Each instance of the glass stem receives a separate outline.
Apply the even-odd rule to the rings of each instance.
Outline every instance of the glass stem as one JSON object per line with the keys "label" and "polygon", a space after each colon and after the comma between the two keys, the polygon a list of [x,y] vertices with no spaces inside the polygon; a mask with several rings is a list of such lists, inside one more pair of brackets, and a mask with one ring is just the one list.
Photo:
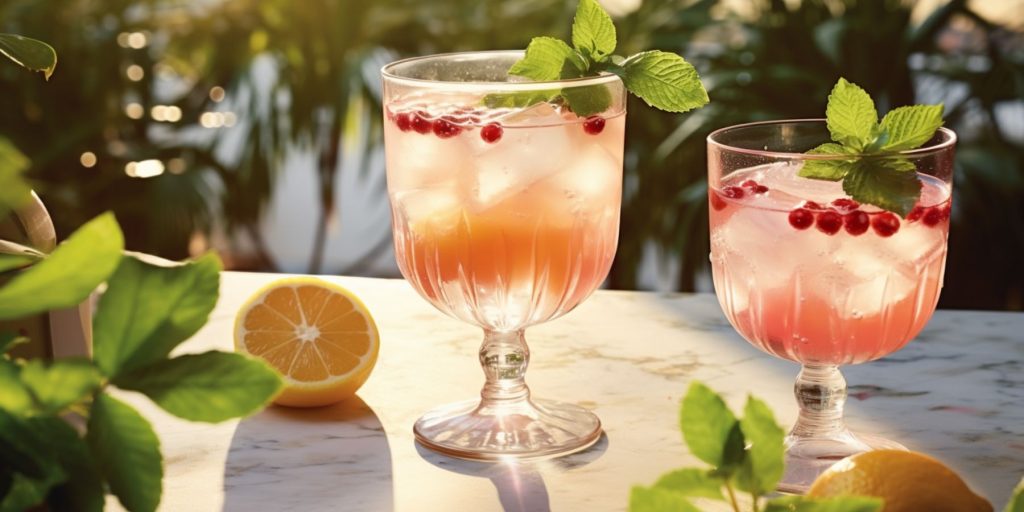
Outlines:
{"label": "glass stem", "polygon": [[804,365],[801,370],[794,386],[794,392],[800,411],[797,421],[790,433],[790,438],[805,439],[819,439],[834,438],[847,432],[847,428],[843,419],[843,410],[847,395],[847,383],[836,365]]}
{"label": "glass stem", "polygon": [[485,336],[479,354],[479,359],[486,377],[486,382],[481,392],[482,402],[480,406],[499,405],[526,401],[530,393],[524,379],[530,356],[529,349],[526,343],[523,330],[499,332],[485,329]]}

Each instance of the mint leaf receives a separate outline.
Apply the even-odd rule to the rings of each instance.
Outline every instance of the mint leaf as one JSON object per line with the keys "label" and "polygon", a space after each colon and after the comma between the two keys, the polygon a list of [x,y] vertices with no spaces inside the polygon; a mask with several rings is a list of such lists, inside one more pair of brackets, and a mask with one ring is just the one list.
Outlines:
{"label": "mint leaf", "polygon": [[721,493],[722,479],[712,476],[707,470],[696,468],[684,468],[662,475],[653,487],[665,489],[689,497],[701,497],[720,500],[726,500]]}
{"label": "mint leaf", "polygon": [[571,78],[581,76],[587,69],[587,64],[568,44],[557,38],[543,36],[533,38],[526,49],[525,56],[514,64],[509,70],[508,74],[526,77],[536,81],[554,81],[563,78]]}
{"label": "mint leaf", "polygon": [[684,495],[658,487],[647,488],[637,486],[632,488],[630,495],[629,512],[701,512],[698,508],[688,501]]}
{"label": "mint leaf", "polygon": [[601,62],[614,52],[617,42],[616,30],[610,16],[600,5],[596,0],[580,0],[575,15],[572,28],[572,42],[574,47],[583,55],[593,61]]}
{"label": "mint leaf", "polygon": [[110,279],[108,291],[102,296],[94,322],[94,358],[98,366],[107,376],[114,377],[165,358],[170,351],[204,325],[218,298],[220,261],[213,253],[196,260],[173,266],[157,266],[143,262],[131,256],[125,256],[117,270]]}
{"label": "mint leaf", "polygon": [[917,177],[914,164],[905,159],[891,159],[876,158],[858,160],[843,179],[843,189],[846,194],[861,203],[871,204],[905,217],[918,201],[921,191],[921,183]]}
{"label": "mint leaf", "polygon": [[105,213],[88,222],[76,231],[46,258],[18,275],[0,289],[0,319],[18,318],[53,309],[77,306],[101,283],[106,280],[117,267],[123,247],[123,236],[113,214]]}
{"label": "mint leaf", "polygon": [[902,151],[917,148],[931,139],[937,129],[943,125],[942,114],[944,106],[940,105],[920,105],[899,107],[888,112],[881,122],[881,126],[888,134],[888,141],[880,147],[882,151]]}
{"label": "mint leaf", "polygon": [[20,377],[21,368],[14,363],[4,358],[0,357],[0,390],[4,390],[0,395],[0,410],[5,410],[12,413],[19,414],[23,414],[29,412],[34,406],[32,397],[28,390],[24,387]]}
{"label": "mint leaf", "polygon": [[849,496],[826,498],[814,498],[803,496],[787,496],[785,497],[775,498],[767,502],[764,512],[878,512],[882,510],[883,503],[881,499],[869,497]]}
{"label": "mint leaf", "polygon": [[630,57],[623,62],[622,77],[627,88],[642,99],[649,105],[670,112],[685,112],[707,104],[709,100],[707,93],[700,81],[696,70],[692,65],[676,54],[656,50],[639,53]]}
{"label": "mint leaf", "polygon": [[155,510],[160,500],[162,489],[161,481],[163,474],[162,458],[159,449],[159,441],[150,424],[133,408],[103,392],[93,402],[87,428],[86,442],[111,490],[124,507],[135,512],[150,512]]}
{"label": "mint leaf", "polygon": [[102,511],[105,498],[103,484],[88,448],[84,441],[72,427],[60,418],[51,416],[31,418],[30,423],[53,447],[59,462],[67,479],[51,490],[48,499],[50,510],[59,511],[94,512]]}
{"label": "mint leaf", "polygon": [[584,117],[600,113],[606,110],[611,106],[612,100],[611,91],[603,84],[596,84],[596,85],[569,87],[562,90],[562,95],[565,99],[569,107],[577,116]]}
{"label": "mint leaf", "polygon": [[560,96],[561,92],[559,89],[545,89],[547,90],[527,91],[504,93],[492,93],[485,96],[483,100],[484,105],[489,108],[525,108],[540,103],[554,101]]}
{"label": "mint leaf", "polygon": [[756,495],[762,495],[774,490],[777,483],[782,478],[784,466],[784,430],[776,423],[773,413],[766,403],[749,395],[740,424],[746,444],[746,456],[737,475],[737,483],[739,488]]}
{"label": "mint leaf", "polygon": [[735,461],[734,454],[738,451],[742,455],[744,443],[741,435],[737,438],[735,432],[740,430],[738,422],[721,397],[705,385],[695,381],[690,386],[683,400],[680,415],[680,425],[686,443],[693,455],[717,468],[721,468]]}
{"label": "mint leaf", "polygon": [[[800,177],[823,180],[836,181],[843,179],[852,167],[853,163],[852,160],[806,160],[803,165],[798,174]],[[807,154],[818,155],[838,155],[849,154],[842,145],[834,143],[825,143],[807,152]]]}
{"label": "mint leaf", "polygon": [[29,70],[42,72],[47,80],[53,74],[57,61],[56,51],[49,45],[41,41],[13,34],[0,34],[0,53],[16,63]]}
{"label": "mint leaf", "polygon": [[143,393],[165,410],[181,418],[194,421],[217,422],[248,415],[264,407],[281,389],[283,382],[274,370],[261,361],[233,353],[217,352],[208,352],[200,354],[185,355],[140,368],[134,372],[118,377],[114,382],[118,387]]}
{"label": "mint leaf", "polygon": [[28,169],[30,162],[8,139],[0,137],[0,215],[5,215],[9,209],[19,207],[30,199],[30,189],[21,175]]}
{"label": "mint leaf", "polygon": [[56,413],[92,394],[101,385],[101,376],[95,367],[88,359],[68,358],[56,360],[49,363],[40,360],[32,360],[26,363],[21,372],[22,381],[35,398],[36,402],[47,412]]}
{"label": "mint leaf", "polygon": [[1024,512],[1024,479],[1016,486],[1009,501],[1002,512]]}
{"label": "mint leaf", "polygon": [[876,137],[875,128],[878,123],[878,116],[872,99],[863,89],[841,77],[830,93],[826,111],[827,125],[833,141],[838,142],[849,148],[861,150],[871,144]]}

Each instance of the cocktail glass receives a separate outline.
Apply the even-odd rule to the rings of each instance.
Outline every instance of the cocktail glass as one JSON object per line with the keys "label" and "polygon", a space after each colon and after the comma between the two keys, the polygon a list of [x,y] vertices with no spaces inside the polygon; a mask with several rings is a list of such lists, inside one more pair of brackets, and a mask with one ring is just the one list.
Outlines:
{"label": "cocktail glass", "polygon": [[[506,73],[523,52],[507,51],[448,54],[403,60],[383,67],[387,181],[391,204],[396,257],[402,274],[424,298],[444,313],[485,329],[479,356],[486,380],[479,398],[431,409],[414,424],[416,439],[429,448],[452,456],[481,460],[558,456],[586,448],[600,438],[600,421],[593,413],[576,405],[532,398],[524,380],[530,354],[523,335],[526,328],[568,313],[594,291],[607,276],[617,245],[621,192],[626,90],[617,76],[609,75],[552,82],[527,82]],[[583,118],[563,103],[567,97],[593,99],[608,108]]]}
{"label": "cocktail glass", "polygon": [[825,120],[798,120],[747,124],[717,130],[708,139],[711,258],[716,294],[728,320],[747,341],[769,354],[803,364],[794,388],[799,410],[798,420],[786,438],[786,470],[779,488],[784,491],[801,492],[823,471],[841,458],[870,449],[903,447],[893,441],[851,433],[842,419],[847,390],[839,365],[865,363],[899,350],[922,329],[935,309],[943,279],[949,221],[955,134],[943,128],[922,148],[862,161],[864,165],[905,167],[912,164],[922,185],[920,200],[905,219],[870,205],[860,205],[844,193],[842,183],[801,178],[797,173],[808,160],[829,160],[837,157],[802,154],[830,139]]}

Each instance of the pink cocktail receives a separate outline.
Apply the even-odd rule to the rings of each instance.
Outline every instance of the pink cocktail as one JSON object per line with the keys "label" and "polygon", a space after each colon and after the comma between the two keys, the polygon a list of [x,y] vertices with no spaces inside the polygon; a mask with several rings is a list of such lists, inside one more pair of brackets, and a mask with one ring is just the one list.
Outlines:
{"label": "pink cocktail", "polygon": [[846,195],[842,183],[803,178],[797,175],[807,159],[822,159],[801,153],[829,139],[823,120],[754,123],[720,130],[709,137],[709,201],[712,267],[716,293],[727,319],[746,340],[767,353],[804,365],[795,389],[801,413],[787,440],[787,472],[781,485],[783,489],[800,491],[837,459],[875,447],[900,447],[891,441],[852,435],[842,422],[842,408],[847,389],[838,366],[873,361],[900,349],[921,331],[936,307],[943,280],[951,202],[952,162],[955,134],[942,128],[924,148],[881,157],[903,159],[914,164],[921,187],[920,201],[905,218],[870,205],[861,205]]}

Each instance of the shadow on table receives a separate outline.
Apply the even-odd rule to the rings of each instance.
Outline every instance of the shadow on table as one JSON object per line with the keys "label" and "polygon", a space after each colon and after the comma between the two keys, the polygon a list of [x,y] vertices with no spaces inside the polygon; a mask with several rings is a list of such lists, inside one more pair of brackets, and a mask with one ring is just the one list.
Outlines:
{"label": "shadow on table", "polygon": [[603,433],[601,438],[592,446],[585,450],[568,456],[541,461],[531,462],[508,461],[502,462],[478,462],[453,458],[434,452],[418,443],[414,443],[417,451],[421,457],[433,466],[462,475],[489,479],[496,488],[501,506],[505,512],[551,512],[548,491],[541,473],[548,471],[562,471],[584,466],[598,459],[608,449],[608,437]]}
{"label": "shadow on table", "polygon": [[276,510],[393,510],[393,482],[390,448],[382,425],[374,411],[357,396],[344,402],[324,408],[300,409],[273,407],[240,422],[233,437],[227,459],[224,478],[226,511]]}

